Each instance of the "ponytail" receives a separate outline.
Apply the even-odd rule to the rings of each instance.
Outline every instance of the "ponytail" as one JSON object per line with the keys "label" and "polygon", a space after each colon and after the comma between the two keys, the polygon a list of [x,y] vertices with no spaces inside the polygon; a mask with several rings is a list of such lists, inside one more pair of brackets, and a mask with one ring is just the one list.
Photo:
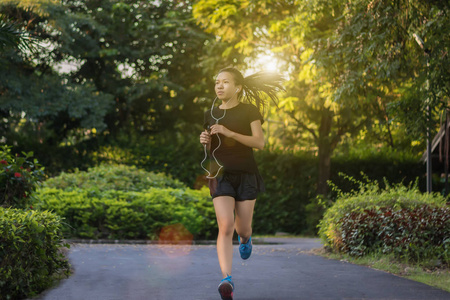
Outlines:
{"label": "ponytail", "polygon": [[276,93],[280,90],[285,90],[281,84],[284,80],[282,76],[276,73],[267,72],[261,71],[244,78],[241,72],[235,68],[229,67],[219,71],[219,73],[226,72],[230,73],[233,75],[236,85],[242,85],[242,89],[238,95],[239,99],[243,98],[246,102],[254,104],[263,115],[268,104],[262,94],[265,93],[276,106],[278,106],[278,98]]}

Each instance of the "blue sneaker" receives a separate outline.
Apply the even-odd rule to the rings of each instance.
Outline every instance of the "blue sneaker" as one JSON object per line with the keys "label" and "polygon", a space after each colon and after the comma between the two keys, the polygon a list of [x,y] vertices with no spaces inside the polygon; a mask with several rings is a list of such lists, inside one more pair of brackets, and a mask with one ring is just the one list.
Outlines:
{"label": "blue sneaker", "polygon": [[226,278],[222,279],[218,287],[218,290],[222,300],[233,300],[233,296],[234,284],[231,279],[231,276],[227,276]]}
{"label": "blue sneaker", "polygon": [[246,244],[241,244],[240,240],[240,236],[238,236],[239,246],[239,250],[241,258],[245,260],[249,258],[252,252],[252,247],[251,236],[249,239]]}

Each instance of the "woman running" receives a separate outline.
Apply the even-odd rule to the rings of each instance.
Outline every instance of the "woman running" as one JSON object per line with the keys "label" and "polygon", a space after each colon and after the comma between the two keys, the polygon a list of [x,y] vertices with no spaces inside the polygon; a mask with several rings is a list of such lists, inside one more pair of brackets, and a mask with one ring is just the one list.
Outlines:
{"label": "woman running", "polygon": [[[219,229],[217,241],[217,254],[223,278],[218,287],[219,292],[223,300],[232,300],[234,287],[232,279],[233,235],[235,229],[238,235],[239,251],[242,259],[248,259],[252,252],[252,220],[257,195],[264,190],[264,184],[256,164],[253,153],[253,148],[263,149],[265,143],[262,127],[264,121],[263,114],[267,103],[263,97],[263,92],[276,103],[277,98],[276,91],[284,89],[281,85],[283,79],[279,74],[260,72],[244,78],[240,71],[234,68],[225,68],[218,72],[215,83],[215,92],[217,96],[213,103],[212,108],[205,113],[205,129],[200,136],[200,141],[218,164],[215,172],[208,172],[210,180],[210,188]],[[214,108],[214,104],[217,99],[221,101],[220,106]]]}

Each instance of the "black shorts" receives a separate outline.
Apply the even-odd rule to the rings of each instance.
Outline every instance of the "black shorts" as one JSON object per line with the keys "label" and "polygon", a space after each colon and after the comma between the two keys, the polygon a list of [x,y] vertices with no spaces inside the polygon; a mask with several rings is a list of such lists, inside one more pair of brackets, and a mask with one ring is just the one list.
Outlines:
{"label": "black shorts", "polygon": [[227,172],[225,171],[222,175],[217,177],[217,182],[211,181],[210,184],[210,188],[212,199],[221,196],[228,196],[232,197],[237,201],[254,200],[260,192],[264,192],[265,190],[263,179],[259,173],[249,173]]}

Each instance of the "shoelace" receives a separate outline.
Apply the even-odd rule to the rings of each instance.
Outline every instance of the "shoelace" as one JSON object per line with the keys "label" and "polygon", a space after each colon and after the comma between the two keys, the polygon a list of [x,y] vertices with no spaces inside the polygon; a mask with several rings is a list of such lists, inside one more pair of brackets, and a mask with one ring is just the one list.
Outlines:
{"label": "shoelace", "polygon": [[226,281],[230,281],[231,283],[232,279],[231,281],[232,277],[233,276],[228,275],[226,278],[222,279],[222,281],[220,282]]}

